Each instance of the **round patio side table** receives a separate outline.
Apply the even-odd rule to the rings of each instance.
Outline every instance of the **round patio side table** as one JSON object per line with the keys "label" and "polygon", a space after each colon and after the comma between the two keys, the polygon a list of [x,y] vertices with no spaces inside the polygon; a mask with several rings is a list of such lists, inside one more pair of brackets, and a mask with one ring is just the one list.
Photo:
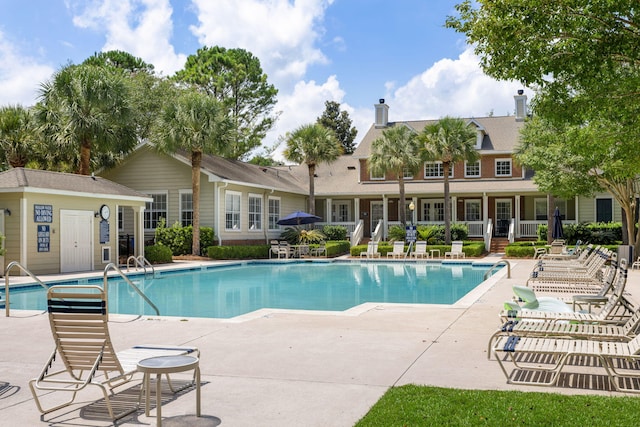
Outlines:
{"label": "round patio side table", "polygon": [[176,373],[194,370],[195,375],[196,397],[196,416],[199,417],[201,412],[200,391],[200,378],[199,359],[196,357],[179,355],[181,356],[159,356],[144,359],[138,362],[137,369],[144,374],[143,385],[145,393],[145,415],[149,416],[150,401],[149,396],[150,375],[156,374],[156,418],[158,427],[162,426],[161,407],[161,378],[163,374],[167,375],[172,373]]}

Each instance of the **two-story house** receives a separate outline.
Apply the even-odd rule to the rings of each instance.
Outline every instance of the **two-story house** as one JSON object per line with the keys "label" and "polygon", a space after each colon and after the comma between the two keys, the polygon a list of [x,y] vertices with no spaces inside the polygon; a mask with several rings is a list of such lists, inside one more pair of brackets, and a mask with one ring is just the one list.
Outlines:
{"label": "two-story house", "polygon": [[[538,225],[547,223],[548,197],[539,191],[532,179],[534,172],[522,169],[515,161],[513,155],[527,112],[526,95],[515,95],[515,116],[470,117],[464,120],[477,132],[477,149],[481,156],[479,162],[454,164],[450,178],[452,221],[467,224],[470,237],[478,239],[501,238],[535,238]],[[207,155],[203,157],[200,220],[202,226],[213,227],[219,244],[243,244],[264,243],[279,236],[284,228],[276,225],[277,219],[296,210],[306,210],[308,195],[308,168],[305,164],[276,167],[264,167]],[[317,167],[315,182],[315,213],[324,219],[320,224],[344,225],[354,236],[353,242],[370,237],[379,225],[380,237],[385,238],[390,226],[401,223],[399,216],[399,187],[395,176],[376,176],[370,173],[367,164],[372,142],[381,136],[384,129],[395,126],[408,126],[417,133],[434,120],[389,121],[389,105],[381,100],[375,106],[373,123],[352,155],[344,155],[331,164],[321,164]],[[186,153],[172,155],[160,154],[144,143],[117,168],[103,172],[102,176],[148,195],[154,200],[146,204],[143,214],[145,239],[151,239],[159,219],[164,217],[169,226],[177,221],[187,226],[192,219],[191,167]],[[407,209],[414,224],[440,224],[444,222],[444,193],[442,163],[427,162],[415,176],[405,176],[405,185]],[[559,207],[565,222],[620,221],[620,211],[610,194],[604,193],[594,198],[577,197],[571,200],[555,199],[554,204]],[[119,235],[127,234],[133,223],[133,213],[125,207],[117,209]],[[413,212],[407,208],[413,203]]]}

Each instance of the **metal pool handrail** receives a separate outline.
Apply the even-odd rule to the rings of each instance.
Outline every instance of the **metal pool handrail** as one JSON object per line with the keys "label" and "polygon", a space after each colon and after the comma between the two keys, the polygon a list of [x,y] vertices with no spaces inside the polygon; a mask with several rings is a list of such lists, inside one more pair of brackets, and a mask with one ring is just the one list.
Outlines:
{"label": "metal pool handrail", "polygon": [[143,269],[146,277],[147,267],[146,269],[147,264],[151,269],[152,277],[155,277],[155,270],[153,266],[143,255],[139,255],[138,258],[132,255],[128,257],[126,267],[127,267],[127,271],[129,271],[129,260],[133,260],[135,265],[136,265]]}
{"label": "metal pool handrail", "polygon": [[511,278],[511,268],[510,263],[506,260],[499,260],[489,268],[490,269],[485,272],[483,279],[486,280],[489,276],[492,271],[498,266],[502,264],[506,265],[507,267],[507,278]]}
{"label": "metal pool handrail", "polygon": [[10,308],[9,285],[9,273],[12,268],[17,266],[25,273],[42,286],[46,290],[49,288],[37,277],[25,267],[21,265],[18,261],[13,261],[8,264],[5,270],[5,313],[6,317],[10,317]]}
{"label": "metal pool handrail", "polygon": [[[107,275],[109,270],[113,270],[117,272],[130,287],[137,293],[151,306],[158,316],[160,315],[159,310],[155,304],[127,277],[117,265],[113,263],[109,263],[104,269],[103,278],[104,289],[107,296],[107,307],[108,305],[108,277]],[[108,309],[107,311],[107,317],[108,315]]]}

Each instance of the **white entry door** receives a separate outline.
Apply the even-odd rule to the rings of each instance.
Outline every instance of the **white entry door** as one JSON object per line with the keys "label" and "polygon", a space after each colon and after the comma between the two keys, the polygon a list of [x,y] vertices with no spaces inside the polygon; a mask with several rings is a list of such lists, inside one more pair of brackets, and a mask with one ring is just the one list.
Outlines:
{"label": "white entry door", "polygon": [[79,211],[61,210],[60,217],[60,269],[62,273],[69,272],[87,271],[93,269],[93,211]]}

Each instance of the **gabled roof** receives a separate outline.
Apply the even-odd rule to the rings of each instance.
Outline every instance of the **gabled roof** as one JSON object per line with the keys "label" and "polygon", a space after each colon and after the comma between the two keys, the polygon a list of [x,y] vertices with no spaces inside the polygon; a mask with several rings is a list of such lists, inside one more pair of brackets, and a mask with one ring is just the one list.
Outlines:
{"label": "gabled roof", "polygon": [[[483,130],[485,134],[482,146],[480,149],[481,153],[486,150],[494,152],[497,154],[512,153],[519,138],[519,130],[523,127],[524,122],[516,120],[515,116],[503,116],[497,117],[473,118],[465,118],[464,120],[475,125]],[[368,158],[370,154],[371,144],[374,140],[382,136],[382,132],[387,128],[399,125],[406,125],[413,129],[417,132],[421,132],[426,126],[437,122],[439,120],[419,120],[416,121],[390,122],[387,127],[381,127],[371,126],[354,152],[352,157],[359,158]]]}
{"label": "gabled roof", "polygon": [[75,194],[81,193],[87,195],[115,196],[126,199],[138,199],[147,200],[148,196],[124,186],[101,177],[64,173],[42,170],[19,168],[14,168],[0,173],[0,192],[14,192],[18,191],[37,192],[44,192],[56,194]]}
{"label": "gabled roof", "polygon": [[[201,168],[202,173],[206,174],[211,182],[219,181],[252,186],[259,188],[274,189],[280,191],[298,194],[307,194],[308,192],[306,181],[301,181],[289,172],[288,168],[271,167],[254,165],[237,160],[229,159],[214,155],[204,154],[202,157]],[[187,165],[191,165],[190,153],[184,150],[180,150],[171,156]]]}

